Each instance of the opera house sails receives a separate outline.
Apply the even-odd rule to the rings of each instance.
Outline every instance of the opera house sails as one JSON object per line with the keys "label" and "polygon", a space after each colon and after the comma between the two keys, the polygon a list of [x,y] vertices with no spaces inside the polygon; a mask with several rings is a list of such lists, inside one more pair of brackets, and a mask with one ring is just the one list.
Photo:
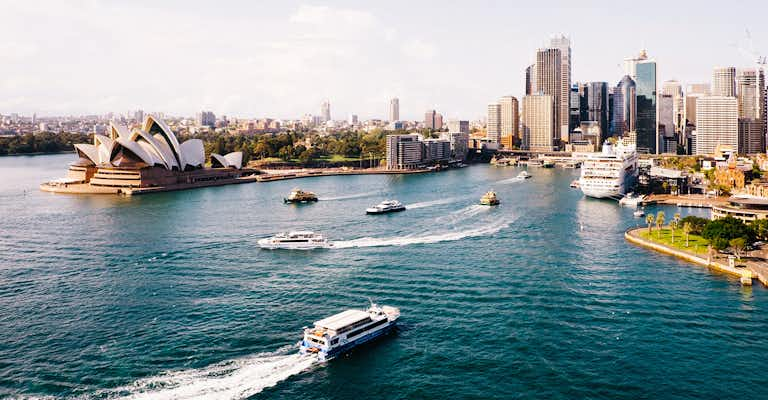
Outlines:
{"label": "opera house sails", "polygon": [[106,135],[94,135],[94,144],[75,144],[75,149],[78,159],[70,165],[67,176],[41,185],[41,189],[46,191],[68,193],[104,193],[111,194],[173,190],[232,183],[238,178],[251,172],[242,170],[242,152],[235,152],[224,155],[211,154],[211,168],[205,168],[205,153],[203,143],[200,139],[190,139],[181,144],[165,122],[150,114],[140,127],[130,130],[124,125],[111,123]]}

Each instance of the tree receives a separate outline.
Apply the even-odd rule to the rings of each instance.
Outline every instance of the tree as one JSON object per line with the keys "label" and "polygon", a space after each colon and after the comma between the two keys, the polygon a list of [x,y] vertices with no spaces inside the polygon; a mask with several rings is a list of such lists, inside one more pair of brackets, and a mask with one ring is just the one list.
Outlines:
{"label": "tree", "polygon": [[681,219],[681,224],[689,223],[691,226],[691,233],[697,234],[701,234],[701,233],[704,228],[710,221],[709,219],[693,216],[689,215]]}
{"label": "tree", "polygon": [[673,245],[674,244],[675,232],[676,229],[678,229],[678,224],[679,224],[678,220],[674,219],[670,222],[671,237],[671,241]]}
{"label": "tree", "polygon": [[317,157],[316,150],[313,148],[308,148],[299,155],[299,161],[306,164],[307,163],[312,161]]}
{"label": "tree", "polygon": [[724,243],[719,243],[722,245],[718,250],[727,248],[729,241],[734,238],[743,237],[748,244],[755,240],[755,233],[751,227],[740,220],[730,216],[708,222],[702,231],[701,236],[711,241],[722,239]]}
{"label": "tree", "polygon": [[768,239],[768,219],[757,219],[750,222],[750,226],[755,233],[756,237],[762,240]]}
{"label": "tree", "polygon": [[729,240],[729,244],[734,253],[739,260],[741,259],[741,255],[744,250],[746,246],[746,242],[745,238],[741,237],[740,237]]}
{"label": "tree", "polygon": [[654,223],[655,219],[654,215],[650,214],[646,216],[646,222],[648,225],[648,229],[649,235],[652,231],[652,227]]}
{"label": "tree", "polygon": [[682,226],[683,232],[685,233],[686,241],[686,247],[689,247],[689,235],[692,231],[693,227],[691,223],[689,222],[684,222]]}
{"label": "tree", "polygon": [[278,152],[278,156],[282,159],[286,161],[290,160],[292,158],[293,154],[293,146],[291,145],[286,145],[282,147],[281,147],[279,151]]}
{"label": "tree", "polygon": [[662,210],[657,213],[656,220],[656,225],[658,229],[657,234],[660,239],[661,229],[665,221],[665,214]]}

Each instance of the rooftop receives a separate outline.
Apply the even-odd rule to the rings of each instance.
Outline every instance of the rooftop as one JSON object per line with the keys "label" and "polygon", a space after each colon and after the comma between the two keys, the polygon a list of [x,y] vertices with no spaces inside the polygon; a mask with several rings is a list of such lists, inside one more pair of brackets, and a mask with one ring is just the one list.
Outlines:
{"label": "rooftop", "polygon": [[338,330],[346,326],[370,317],[368,312],[358,310],[350,309],[326,318],[315,322],[315,326],[325,328],[331,330]]}

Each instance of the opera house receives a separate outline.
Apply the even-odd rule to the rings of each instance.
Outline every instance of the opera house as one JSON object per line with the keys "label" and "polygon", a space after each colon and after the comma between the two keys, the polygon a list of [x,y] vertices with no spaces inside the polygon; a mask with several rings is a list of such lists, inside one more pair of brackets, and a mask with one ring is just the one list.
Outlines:
{"label": "opera house", "polygon": [[98,193],[125,194],[182,189],[231,183],[237,183],[238,179],[255,171],[242,169],[242,152],[235,152],[224,155],[211,154],[211,167],[207,169],[203,142],[199,139],[190,139],[181,144],[165,122],[149,114],[140,127],[130,130],[124,125],[111,123],[106,135],[95,134],[93,144],[74,144],[78,159],[69,166],[67,176],[41,185],[41,190],[65,193]]}

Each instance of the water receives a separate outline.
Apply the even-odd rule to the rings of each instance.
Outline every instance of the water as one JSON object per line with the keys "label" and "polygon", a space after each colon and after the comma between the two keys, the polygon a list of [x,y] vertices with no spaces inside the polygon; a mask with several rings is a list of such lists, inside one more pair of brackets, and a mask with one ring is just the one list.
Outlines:
{"label": "water", "polygon": [[[761,287],[741,288],[737,280],[630,245],[621,237],[624,229],[643,222],[614,203],[587,199],[568,186],[578,171],[532,168],[533,179],[515,180],[519,169],[478,166],[443,173],[402,176],[345,176],[228,186],[129,198],[54,195],[37,191],[38,182],[61,176],[72,156],[0,157],[0,397],[130,398],[153,399],[181,398],[334,399],[474,398],[633,399],[765,398],[768,291]],[[324,365],[295,355],[302,326],[349,307],[365,307],[368,298],[402,308],[401,326],[396,334]],[[322,231],[337,241],[339,248],[308,252],[260,251],[255,240],[289,228]],[[364,216],[364,208],[393,197],[412,207],[404,213]],[[308,205],[283,205],[282,198],[295,186],[316,192],[324,201]],[[487,189],[495,189],[503,203],[494,209],[474,205]]]}

